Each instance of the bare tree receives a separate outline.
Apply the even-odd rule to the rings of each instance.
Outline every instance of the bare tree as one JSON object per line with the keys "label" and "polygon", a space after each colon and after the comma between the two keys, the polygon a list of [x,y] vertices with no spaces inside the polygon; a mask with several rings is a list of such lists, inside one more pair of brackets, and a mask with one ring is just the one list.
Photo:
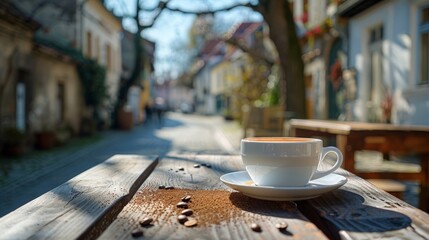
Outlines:
{"label": "bare tree", "polygon": [[[284,0],[260,0],[256,3],[240,3],[222,8],[203,11],[189,11],[175,7],[168,6],[170,1],[159,1],[158,5],[150,9],[144,8],[142,0],[137,0],[136,7],[136,12],[133,18],[137,26],[137,30],[135,34],[135,48],[136,60],[133,71],[130,77],[121,81],[118,97],[118,101],[115,107],[115,113],[126,103],[126,95],[129,88],[138,81],[138,77],[141,70],[140,68],[142,55],[140,39],[142,31],[147,28],[152,27],[156,20],[164,10],[179,12],[185,14],[213,14],[220,12],[228,11],[240,7],[247,7],[261,14],[268,25],[270,29],[270,37],[275,45],[279,55],[279,59],[282,72],[280,84],[280,93],[281,97],[280,101],[286,111],[292,113],[294,117],[302,118],[306,118],[304,72],[301,49],[295,29],[295,25],[290,7],[288,1]],[[140,19],[142,11],[156,12],[151,24],[143,25]]]}

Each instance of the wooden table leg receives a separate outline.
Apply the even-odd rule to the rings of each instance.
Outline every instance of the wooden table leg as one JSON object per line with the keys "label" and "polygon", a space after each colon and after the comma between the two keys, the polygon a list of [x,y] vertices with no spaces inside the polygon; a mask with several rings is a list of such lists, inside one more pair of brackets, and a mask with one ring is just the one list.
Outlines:
{"label": "wooden table leg", "polygon": [[343,154],[344,159],[343,160],[343,168],[353,173],[355,173],[355,150],[352,139],[351,139],[350,135],[337,135],[336,138],[336,142],[337,146]]}

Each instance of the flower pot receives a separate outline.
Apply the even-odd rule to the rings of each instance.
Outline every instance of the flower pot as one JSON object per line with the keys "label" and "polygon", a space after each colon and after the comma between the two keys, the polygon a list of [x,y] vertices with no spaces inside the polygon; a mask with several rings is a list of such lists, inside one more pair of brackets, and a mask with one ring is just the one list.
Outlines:
{"label": "flower pot", "polygon": [[127,111],[122,109],[122,110],[119,111],[118,116],[118,120],[119,128],[123,130],[132,130],[134,125],[133,117],[133,113],[131,111]]}
{"label": "flower pot", "polygon": [[52,148],[55,144],[55,136],[54,132],[46,131],[48,132],[40,132],[35,134],[35,144],[36,148],[42,150],[46,150]]}
{"label": "flower pot", "polygon": [[24,154],[25,150],[25,144],[13,143],[5,143],[4,142],[2,151],[5,155],[15,157],[21,156]]}

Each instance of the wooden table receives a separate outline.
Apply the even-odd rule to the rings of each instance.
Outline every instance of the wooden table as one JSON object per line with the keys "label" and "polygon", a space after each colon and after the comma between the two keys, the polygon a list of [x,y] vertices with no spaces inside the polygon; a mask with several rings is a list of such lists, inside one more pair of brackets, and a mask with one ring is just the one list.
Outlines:
{"label": "wooden table", "polygon": [[[401,180],[408,180],[419,181],[421,188],[419,199],[419,207],[428,212],[429,194],[429,127],[417,126],[411,126],[384,124],[353,122],[330,121],[324,120],[311,120],[293,119],[289,121],[291,136],[314,137],[314,136],[335,138],[337,146],[344,154],[344,161],[343,168],[366,179],[373,178],[383,178]],[[355,168],[355,152],[362,150],[373,150],[378,151],[384,154],[397,154],[401,155],[412,154],[416,154],[420,155],[420,164],[421,168],[420,172],[381,172],[376,169],[372,171],[361,172],[357,172]]]}
{"label": "wooden table", "polygon": [[[252,199],[230,189],[219,180],[220,176],[226,173],[244,169],[239,156],[191,155],[170,154],[160,161],[155,157],[128,155],[117,155],[94,167],[14,211],[0,219],[0,239],[137,239],[131,235],[134,230],[142,231],[144,239],[285,239],[289,238],[302,239],[372,239],[393,237],[398,238],[429,239],[429,215],[378,189],[364,180],[340,168],[337,173],[346,177],[349,181],[338,189],[313,199],[293,202],[275,202]],[[189,205],[194,211],[193,217],[199,222],[196,227],[186,227],[178,222],[176,218],[180,210],[175,205],[185,194],[192,197]],[[154,221],[150,226],[141,227],[138,222],[146,217],[152,217]],[[273,226],[279,222],[285,222],[289,225],[286,230],[280,231]],[[263,231],[257,233],[250,228],[251,223],[258,223]],[[159,189],[160,185],[173,186],[175,189]],[[197,163],[201,167],[193,167]]]}

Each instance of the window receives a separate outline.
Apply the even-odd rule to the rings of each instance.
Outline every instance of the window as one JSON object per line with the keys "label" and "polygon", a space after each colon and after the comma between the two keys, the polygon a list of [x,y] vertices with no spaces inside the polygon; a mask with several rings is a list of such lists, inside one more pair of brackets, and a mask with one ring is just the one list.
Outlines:
{"label": "window", "polygon": [[111,48],[109,44],[106,44],[106,67],[107,69],[111,69],[112,65],[112,59]]}
{"label": "window", "polygon": [[381,25],[370,29],[369,34],[369,61],[370,65],[369,72],[370,70],[369,86],[370,90],[369,101],[374,102],[376,105],[381,102],[381,98],[383,90],[383,59],[382,44],[384,36],[383,35],[383,26]]}
{"label": "window", "polygon": [[92,57],[92,36],[91,32],[88,31],[86,35],[87,35],[86,37],[86,41],[87,45],[86,43],[87,48],[86,49],[86,56],[90,58]]}
{"label": "window", "polygon": [[429,7],[427,7],[421,10],[421,19],[419,27],[420,41],[420,50],[421,48],[420,55],[420,75],[419,84],[429,84]]}
{"label": "window", "polygon": [[99,37],[96,37],[95,42],[95,47],[94,45],[95,49],[94,51],[95,53],[95,58],[98,63],[100,59],[100,46],[99,46],[100,44]]}
{"label": "window", "polygon": [[379,42],[383,40],[384,36],[384,30],[382,24],[381,26],[375,27],[374,28],[370,30],[370,34],[369,43],[371,44]]}

